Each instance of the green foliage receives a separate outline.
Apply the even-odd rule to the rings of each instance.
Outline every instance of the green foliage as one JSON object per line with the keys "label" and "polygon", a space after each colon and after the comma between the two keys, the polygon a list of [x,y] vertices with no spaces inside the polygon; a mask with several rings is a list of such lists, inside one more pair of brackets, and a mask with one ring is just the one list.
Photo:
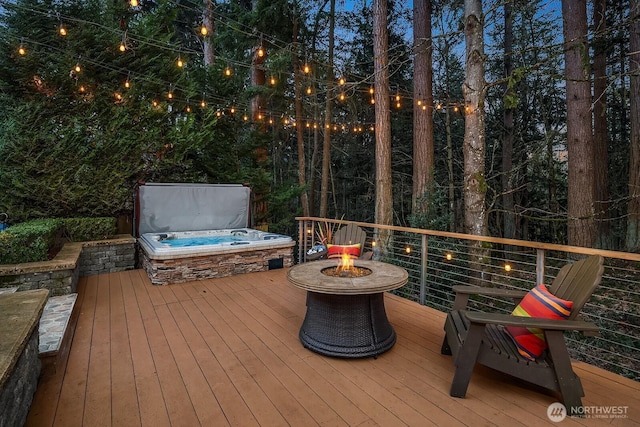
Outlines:
{"label": "green foliage", "polygon": [[64,224],[63,220],[59,219],[39,219],[22,223],[9,227],[0,233],[0,264],[11,264],[41,261],[47,260],[49,250],[55,246],[56,240],[62,232]]}
{"label": "green foliage", "polygon": [[82,241],[102,240],[112,238],[116,232],[116,219],[112,217],[89,218],[87,217],[79,217],[75,218],[64,218],[64,224],[65,234],[70,240],[75,242]]}

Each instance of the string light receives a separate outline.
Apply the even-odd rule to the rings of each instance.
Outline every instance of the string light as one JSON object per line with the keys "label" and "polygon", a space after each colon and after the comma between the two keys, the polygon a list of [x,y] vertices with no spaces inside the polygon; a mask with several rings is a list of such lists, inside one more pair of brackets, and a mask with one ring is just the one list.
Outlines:
{"label": "string light", "polygon": [[275,86],[277,81],[276,82],[276,78],[273,76],[271,76],[270,79],[270,84],[273,86]]}
{"label": "string light", "polygon": [[311,72],[311,68],[310,67],[306,62],[303,67],[303,72],[304,74],[308,74]]}
{"label": "string light", "polygon": [[405,253],[408,254],[412,253],[411,252],[411,249],[408,245],[405,249]]}
{"label": "string light", "polygon": [[22,44],[21,43],[18,49],[18,54],[22,56],[26,55],[26,50]]}
{"label": "string light", "polygon": [[451,261],[453,258],[453,254],[451,253],[446,253],[445,257],[447,261]]}
{"label": "string light", "polygon": [[346,98],[345,94],[344,93],[340,93],[339,98],[340,101],[344,101]]}
{"label": "string light", "polygon": [[504,266],[504,270],[507,272],[510,272],[512,268],[512,266],[508,263],[507,262]]}
{"label": "string light", "polygon": [[80,73],[82,70],[82,69],[79,63],[76,63],[76,64],[73,69],[76,73]]}
{"label": "string light", "polygon": [[226,66],[224,70],[224,75],[228,77],[232,75],[232,70],[227,64],[227,68]]}
{"label": "string light", "polygon": [[60,35],[64,37],[65,36],[67,35],[67,31],[63,24],[60,24],[58,31]]}
{"label": "string light", "polygon": [[340,77],[339,82],[338,80],[339,85],[345,85],[346,83],[346,79],[344,77]]}
{"label": "string light", "polygon": [[184,62],[180,56],[179,56],[176,62],[176,64],[179,68],[183,68],[184,66]]}
{"label": "string light", "polygon": [[130,0],[129,4],[130,4],[131,7],[137,7],[139,4],[138,0]]}
{"label": "string light", "polygon": [[233,114],[235,114],[236,110],[235,107],[232,106],[230,109],[230,113]]}
{"label": "string light", "polygon": [[264,49],[260,46],[257,51],[258,58],[259,57],[264,57],[265,53]]}
{"label": "string light", "polygon": [[200,33],[202,36],[206,36],[208,34],[208,30],[204,24],[200,26]]}
{"label": "string light", "polygon": [[125,84],[123,84],[125,88],[129,89],[131,86],[130,80],[127,78],[124,83]]}

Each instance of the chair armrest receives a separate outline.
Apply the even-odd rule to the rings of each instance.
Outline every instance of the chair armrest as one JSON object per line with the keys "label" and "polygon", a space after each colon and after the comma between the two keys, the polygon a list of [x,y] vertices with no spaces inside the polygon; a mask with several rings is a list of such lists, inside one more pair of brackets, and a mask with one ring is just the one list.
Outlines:
{"label": "chair armrest", "polygon": [[453,308],[455,310],[463,310],[466,306],[470,295],[479,295],[513,299],[515,305],[527,294],[527,291],[519,290],[513,290],[497,288],[487,288],[476,286],[457,285],[452,287],[452,290],[456,292]]}
{"label": "chair armrest", "polygon": [[580,320],[558,320],[518,316],[514,316],[507,314],[463,311],[463,315],[472,323],[491,324],[497,324],[509,326],[514,326],[544,329],[542,330],[580,331],[588,335],[598,334],[599,328],[593,323]]}

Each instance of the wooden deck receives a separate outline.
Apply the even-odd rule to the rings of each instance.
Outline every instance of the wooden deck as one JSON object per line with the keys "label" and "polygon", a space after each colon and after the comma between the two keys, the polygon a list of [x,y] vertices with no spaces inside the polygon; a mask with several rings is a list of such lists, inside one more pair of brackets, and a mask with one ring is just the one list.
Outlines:
{"label": "wooden deck", "polygon": [[[451,358],[440,354],[445,314],[391,295],[386,295],[387,313],[399,336],[395,348],[375,359],[347,360],[324,357],[302,348],[297,336],[305,311],[305,292],[287,283],[283,269],[169,286],[152,286],[144,271],[138,270],[82,278],[79,287],[80,313],[67,364],[54,373],[44,372],[27,421],[27,426],[232,426],[277,425],[306,426],[361,426],[550,425],[546,408],[557,399],[487,369],[477,368],[465,399],[451,398],[448,392],[454,369]],[[640,425],[640,384],[583,363],[575,363],[586,390],[584,406],[628,406],[626,419],[566,419],[561,425]]]}

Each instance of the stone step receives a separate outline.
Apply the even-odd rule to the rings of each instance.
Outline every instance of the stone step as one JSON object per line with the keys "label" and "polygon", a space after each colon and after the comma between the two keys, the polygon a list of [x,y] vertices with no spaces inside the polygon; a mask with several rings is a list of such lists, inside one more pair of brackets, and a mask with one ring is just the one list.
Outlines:
{"label": "stone step", "polygon": [[39,355],[44,365],[52,365],[54,370],[66,358],[75,329],[75,325],[77,321],[77,312],[76,307],[77,293],[72,294],[50,297],[45,306],[39,325]]}

